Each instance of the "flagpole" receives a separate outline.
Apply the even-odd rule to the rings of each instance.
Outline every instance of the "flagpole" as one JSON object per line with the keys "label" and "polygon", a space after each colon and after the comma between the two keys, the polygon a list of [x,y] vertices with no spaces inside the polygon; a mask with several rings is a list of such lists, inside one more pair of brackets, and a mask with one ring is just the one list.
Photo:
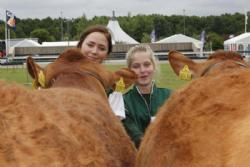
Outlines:
{"label": "flagpole", "polygon": [[245,34],[247,32],[247,28],[248,18],[247,11],[245,9]]}
{"label": "flagpole", "polygon": [[205,39],[205,31],[204,29],[201,33],[200,38],[201,42],[200,47],[200,57],[201,57],[205,56],[203,54],[204,49],[203,51],[204,47]]}
{"label": "flagpole", "polygon": [[10,29],[8,29],[8,52],[7,52],[9,55],[10,43]]}
{"label": "flagpole", "polygon": [[7,12],[5,9],[6,14],[5,12],[5,53],[7,57],[8,51],[8,33],[7,20]]}
{"label": "flagpole", "polygon": [[203,42],[201,42],[200,47],[200,57],[203,57],[203,49],[204,45]]}

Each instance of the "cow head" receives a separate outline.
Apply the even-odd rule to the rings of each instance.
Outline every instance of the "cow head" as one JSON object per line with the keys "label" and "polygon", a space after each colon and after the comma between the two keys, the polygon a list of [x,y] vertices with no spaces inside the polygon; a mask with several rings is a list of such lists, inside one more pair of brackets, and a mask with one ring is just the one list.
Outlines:
{"label": "cow head", "polygon": [[188,67],[189,72],[191,73],[191,77],[194,78],[200,77],[216,73],[226,72],[231,70],[231,69],[244,67],[244,68],[248,67],[247,63],[243,60],[243,58],[239,53],[230,51],[224,51],[220,50],[210,55],[206,61],[201,62],[197,62],[185,56],[181,53],[176,51],[173,51],[169,52],[168,58],[171,66],[176,74],[179,75],[181,70],[185,67]]}
{"label": "cow head", "polygon": [[51,87],[71,87],[83,89],[89,89],[95,91],[99,89],[97,88],[102,88],[103,90],[107,90],[110,88],[114,89],[116,82],[122,78],[125,84],[124,84],[126,89],[132,84],[133,84],[137,77],[135,73],[127,68],[123,68],[117,71],[113,72],[108,71],[105,67],[98,63],[93,62],[89,60],[83,56],[79,49],[68,49],[61,54],[55,61],[49,64],[44,68],[40,66],[30,57],[27,58],[27,68],[29,73],[34,80],[33,84],[36,87],[50,88]]}

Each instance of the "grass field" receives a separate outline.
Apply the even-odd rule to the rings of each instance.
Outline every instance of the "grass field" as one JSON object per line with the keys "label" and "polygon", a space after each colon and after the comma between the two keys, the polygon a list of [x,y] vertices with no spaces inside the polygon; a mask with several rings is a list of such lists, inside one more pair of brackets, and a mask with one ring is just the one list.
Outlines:
{"label": "grass field", "polygon": [[[187,81],[183,81],[178,78],[174,73],[171,68],[169,64],[165,62],[160,64],[160,72],[157,76],[156,80],[158,85],[161,87],[165,87],[173,89],[177,89],[186,83],[187,83]],[[5,80],[6,80],[9,82],[15,82],[29,86],[30,86],[32,81],[28,73],[27,72],[25,67],[21,66],[17,67],[18,66],[12,66],[14,67],[10,67],[0,68],[0,79]],[[125,65],[114,65],[106,64],[107,68],[112,71],[113,71],[122,67],[125,67]]]}

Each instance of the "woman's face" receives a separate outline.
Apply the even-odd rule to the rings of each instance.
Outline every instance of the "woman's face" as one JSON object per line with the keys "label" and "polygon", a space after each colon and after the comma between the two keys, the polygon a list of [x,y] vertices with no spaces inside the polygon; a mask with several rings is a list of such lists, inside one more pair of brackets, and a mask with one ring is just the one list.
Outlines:
{"label": "woman's face", "polygon": [[151,85],[153,78],[155,69],[153,64],[150,58],[150,53],[142,51],[138,51],[140,52],[135,52],[133,58],[130,68],[133,71],[138,75],[138,80],[137,78],[136,84],[139,86],[143,86],[143,87],[147,86],[151,86]]}
{"label": "woman's face", "polygon": [[98,63],[102,63],[102,62],[108,55],[108,42],[104,34],[99,32],[92,32],[86,37],[81,46],[81,51],[88,59]]}

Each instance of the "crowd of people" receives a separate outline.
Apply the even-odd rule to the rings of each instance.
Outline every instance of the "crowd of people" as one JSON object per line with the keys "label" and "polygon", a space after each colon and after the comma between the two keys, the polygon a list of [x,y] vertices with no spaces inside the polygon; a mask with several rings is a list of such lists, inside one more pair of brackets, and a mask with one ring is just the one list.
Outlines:
{"label": "crowd of people", "polygon": [[[148,125],[153,121],[159,108],[170,96],[172,90],[165,88],[160,88],[156,85],[155,78],[159,68],[158,66],[158,62],[152,50],[149,45],[145,44],[139,44],[135,46],[130,48],[126,55],[126,60],[128,68],[136,73],[138,77],[137,81],[135,82],[133,86],[124,92],[120,92],[114,91],[108,95],[111,108],[115,114],[122,122],[128,134],[135,145],[138,148]],[[90,27],[83,31],[77,46],[81,51],[88,59],[97,63],[102,63],[108,56],[112,51],[112,38],[109,29],[104,26],[100,25],[96,25]]]}

